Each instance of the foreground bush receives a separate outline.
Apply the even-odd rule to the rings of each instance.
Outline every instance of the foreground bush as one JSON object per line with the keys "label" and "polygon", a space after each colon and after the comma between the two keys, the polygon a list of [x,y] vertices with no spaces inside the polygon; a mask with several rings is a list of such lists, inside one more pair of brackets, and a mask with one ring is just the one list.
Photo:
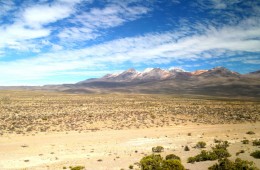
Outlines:
{"label": "foreground bush", "polygon": [[260,150],[257,150],[253,152],[249,155],[255,158],[260,159]]}
{"label": "foreground bush", "polygon": [[173,159],[180,160],[180,157],[174,154],[171,154],[167,155],[165,159],[168,160]]}
{"label": "foreground bush", "polygon": [[212,151],[208,151],[202,150],[201,153],[193,157],[189,157],[188,159],[188,163],[201,162],[201,161],[214,160],[218,159],[217,155],[213,152]]}
{"label": "foreground bush", "polygon": [[141,159],[140,164],[142,170],[148,170],[157,169],[161,168],[161,162],[163,161],[163,157],[162,159],[161,155],[157,155],[151,154],[153,155],[146,156]]}
{"label": "foreground bush", "polygon": [[253,162],[249,162],[249,161],[242,160],[239,158],[236,159],[235,162],[231,161],[226,158],[224,159],[220,159],[217,164],[215,164],[207,169],[212,170],[260,170],[256,167],[255,167]]}
{"label": "foreground bush", "polygon": [[182,165],[180,159],[179,161],[179,157],[173,154],[166,156],[169,159],[164,159],[159,155],[155,155],[154,154],[147,156],[143,157],[140,161],[141,170],[185,170],[184,166]]}

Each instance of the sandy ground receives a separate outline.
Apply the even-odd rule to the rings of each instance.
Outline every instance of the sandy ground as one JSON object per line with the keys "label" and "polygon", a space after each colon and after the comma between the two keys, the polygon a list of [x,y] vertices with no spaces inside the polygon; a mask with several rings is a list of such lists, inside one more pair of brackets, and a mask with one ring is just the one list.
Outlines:
{"label": "sandy ground", "polygon": [[[113,170],[128,169],[129,165],[134,165],[134,168],[139,167],[133,163],[137,163],[144,155],[152,153],[151,148],[158,145],[164,146],[165,150],[162,154],[164,156],[168,154],[173,153],[181,157],[182,162],[187,169],[194,170],[198,169],[203,170],[215,163],[215,161],[209,161],[192,164],[186,163],[188,157],[193,156],[199,153],[200,149],[191,148],[199,141],[206,141],[208,150],[214,143],[214,139],[228,140],[231,144],[228,149],[232,156],[233,161],[237,157],[235,153],[244,148],[245,153],[240,154],[238,157],[255,162],[256,166],[260,169],[260,161],[248,155],[259,147],[252,146],[252,142],[246,145],[242,144],[241,140],[245,138],[251,141],[260,138],[260,122],[257,123],[232,124],[226,125],[211,125],[193,124],[172,126],[157,128],[119,130],[86,131],[78,132],[73,131],[63,132],[50,132],[24,135],[20,134],[6,134],[0,137],[0,170],[11,169],[61,169],[79,165],[85,166],[86,170]],[[251,135],[245,134],[250,130],[254,131],[257,134]],[[191,150],[185,152],[183,148],[187,144]],[[187,135],[191,132],[191,136]]]}

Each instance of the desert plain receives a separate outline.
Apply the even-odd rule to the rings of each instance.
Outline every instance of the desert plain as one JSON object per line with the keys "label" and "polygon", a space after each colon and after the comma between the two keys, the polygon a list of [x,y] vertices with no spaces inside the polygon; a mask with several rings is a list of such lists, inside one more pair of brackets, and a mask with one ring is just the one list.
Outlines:
{"label": "desert plain", "polygon": [[[206,169],[218,161],[207,161],[192,163],[187,163],[188,157],[197,155],[202,149],[194,147],[198,141],[206,141],[206,150],[210,150],[217,140],[227,140],[230,144],[228,150],[231,155],[230,160],[238,158],[254,162],[256,167],[260,168],[260,160],[252,157],[250,153],[256,150],[260,150],[258,146],[253,146],[251,142],[260,138],[260,101],[255,98],[227,98],[192,95],[179,95],[125,94],[118,93],[108,94],[72,94],[37,91],[23,91],[0,91],[0,169],[34,170],[41,169],[70,169],[70,167],[81,166],[88,170],[114,170],[129,169],[131,164],[134,169],[140,169],[138,163],[141,158],[152,153],[152,147],[163,146],[165,150],[159,154],[163,156],[173,153],[179,156],[184,167],[191,170],[202,170]],[[248,145],[240,142],[245,139],[249,140]],[[189,147],[190,151],[184,151],[185,146]],[[254,134],[247,134],[250,130]],[[245,152],[240,153],[241,149]]]}

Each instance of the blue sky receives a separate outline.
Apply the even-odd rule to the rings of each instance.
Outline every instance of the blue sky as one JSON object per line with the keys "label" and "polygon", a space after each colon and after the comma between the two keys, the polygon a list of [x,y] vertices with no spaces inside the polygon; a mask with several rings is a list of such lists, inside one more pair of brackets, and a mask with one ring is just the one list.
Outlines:
{"label": "blue sky", "polygon": [[89,78],[102,76],[108,73],[119,72],[131,68],[141,71],[148,67],[158,67],[166,69],[173,67],[178,67],[188,71],[192,71],[200,69],[208,69],[218,66],[223,66],[241,73],[246,73],[260,69],[260,1],[252,0],[151,0],[54,0],[14,0],[6,1],[2,0],[0,6],[0,85],[35,85],[69,83],[74,83]]}

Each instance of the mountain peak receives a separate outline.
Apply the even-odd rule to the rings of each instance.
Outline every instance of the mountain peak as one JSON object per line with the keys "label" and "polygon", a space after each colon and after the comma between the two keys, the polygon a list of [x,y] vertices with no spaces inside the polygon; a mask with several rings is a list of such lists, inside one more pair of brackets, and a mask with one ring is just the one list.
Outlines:
{"label": "mountain peak", "polygon": [[205,77],[239,77],[240,74],[236,72],[231,71],[228,69],[224,67],[220,66],[216,67],[215,67],[199,75],[203,75]]}
{"label": "mountain peak", "polygon": [[129,72],[133,73],[138,72],[133,68],[130,68],[124,72]]}
{"label": "mountain peak", "polygon": [[170,68],[169,71],[172,72],[185,72],[185,70],[177,67],[172,67],[174,68]]}

